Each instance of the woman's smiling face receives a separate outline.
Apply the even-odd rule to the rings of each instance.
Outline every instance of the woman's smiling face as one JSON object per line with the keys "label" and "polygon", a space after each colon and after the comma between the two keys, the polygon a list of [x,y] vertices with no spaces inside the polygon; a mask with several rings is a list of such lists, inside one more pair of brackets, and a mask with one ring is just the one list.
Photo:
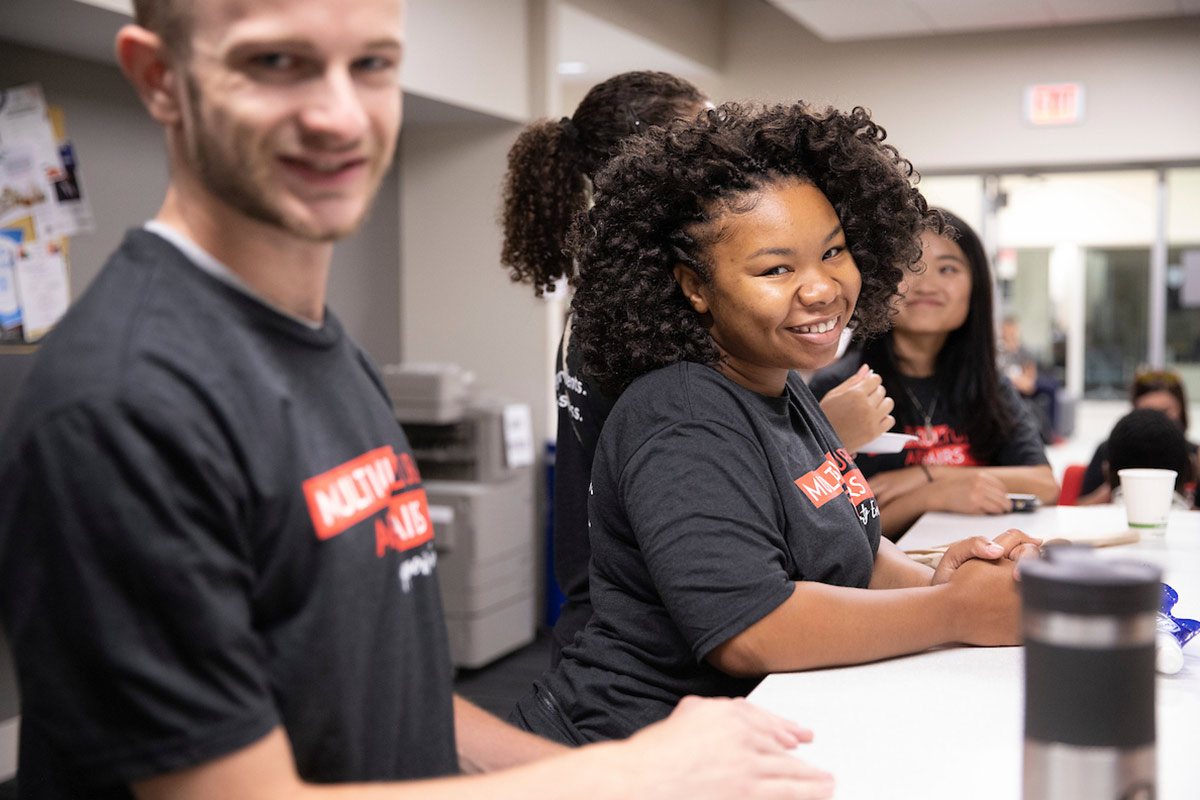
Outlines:
{"label": "woman's smiling face", "polygon": [[897,303],[898,313],[894,320],[895,329],[902,332],[947,334],[964,325],[969,312],[972,288],[972,272],[966,256],[958,243],[932,232],[925,232],[921,236],[923,251],[921,272],[907,275],[899,287],[903,298]]}
{"label": "woman's smiling face", "polygon": [[824,194],[812,184],[786,178],[757,190],[739,205],[750,209],[729,211],[709,224],[718,233],[708,253],[712,280],[704,282],[688,267],[676,267],[676,277],[693,308],[705,317],[709,332],[725,358],[718,369],[741,385],[764,394],[780,395],[789,370],[822,368],[835,358],[839,341],[855,307],[861,286],[860,274],[849,251],[837,214]]}

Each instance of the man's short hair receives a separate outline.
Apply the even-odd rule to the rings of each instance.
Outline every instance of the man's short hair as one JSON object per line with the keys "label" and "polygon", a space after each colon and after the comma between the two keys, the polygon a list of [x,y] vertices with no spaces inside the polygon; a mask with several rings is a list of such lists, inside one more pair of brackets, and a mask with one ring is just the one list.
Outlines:
{"label": "man's short hair", "polygon": [[169,53],[178,58],[186,58],[190,51],[192,0],[133,0],[135,19],[138,25],[158,35],[162,40]]}

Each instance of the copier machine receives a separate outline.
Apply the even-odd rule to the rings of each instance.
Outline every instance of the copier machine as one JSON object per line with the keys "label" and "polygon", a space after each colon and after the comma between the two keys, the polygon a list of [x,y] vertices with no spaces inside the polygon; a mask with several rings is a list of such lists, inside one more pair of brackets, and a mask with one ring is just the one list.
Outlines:
{"label": "copier machine", "polygon": [[383,368],[384,381],[421,472],[434,528],[440,583],[453,663],[458,667],[477,668],[534,640],[536,631],[538,534],[536,486],[529,407],[479,393],[472,374],[448,364],[403,364]]}

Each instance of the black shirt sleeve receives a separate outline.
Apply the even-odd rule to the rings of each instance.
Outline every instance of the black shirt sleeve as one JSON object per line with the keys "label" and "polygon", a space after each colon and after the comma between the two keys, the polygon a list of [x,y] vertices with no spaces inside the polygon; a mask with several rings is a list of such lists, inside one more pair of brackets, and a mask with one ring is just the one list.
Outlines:
{"label": "black shirt sleeve", "polygon": [[236,470],[219,432],[197,423],[180,423],[172,408],[136,408],[114,401],[61,409],[27,435],[3,476],[5,490],[0,505],[0,527],[23,534],[5,536],[6,552],[0,554],[0,579],[5,581],[6,622],[40,616],[39,623],[8,631],[25,667],[20,676],[26,719],[38,723],[21,736],[41,739],[37,752],[54,751],[88,784],[122,783],[206,761],[256,741],[279,722],[262,666],[267,655],[256,632],[251,606],[253,562],[241,533],[245,527]]}
{"label": "black shirt sleeve", "polygon": [[806,384],[818,402],[831,390],[852,376],[862,364],[861,355],[858,351],[851,350],[838,361],[814,373]]}

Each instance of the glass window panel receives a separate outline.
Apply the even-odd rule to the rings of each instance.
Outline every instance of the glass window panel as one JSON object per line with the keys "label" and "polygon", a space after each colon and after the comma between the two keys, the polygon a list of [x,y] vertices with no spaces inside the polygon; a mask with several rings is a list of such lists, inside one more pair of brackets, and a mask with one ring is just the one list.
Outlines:
{"label": "glass window panel", "polygon": [[997,272],[1005,282],[1002,312],[1018,317],[1026,347],[1036,352],[1045,370],[1059,381],[1066,382],[1069,337],[1082,337],[1082,378],[1085,397],[1124,397],[1134,370],[1146,360],[1150,253],[1155,234],[1157,175],[1151,170],[1001,176],[999,183],[999,206],[996,217]]}
{"label": "glass window panel", "polygon": [[1085,396],[1091,398],[1126,398],[1137,367],[1145,362],[1148,344],[1147,339],[1150,247],[1137,248],[1090,248],[1085,251],[1086,279],[1085,364],[1084,382]]}
{"label": "glass window panel", "polygon": [[[1180,168],[1167,171],[1168,211],[1167,242],[1167,282],[1168,286],[1165,361],[1181,372],[1190,402],[1200,400],[1200,168]],[[1193,423],[1193,430],[1200,429],[1200,425]],[[1193,419],[1200,415],[1190,414]]]}

